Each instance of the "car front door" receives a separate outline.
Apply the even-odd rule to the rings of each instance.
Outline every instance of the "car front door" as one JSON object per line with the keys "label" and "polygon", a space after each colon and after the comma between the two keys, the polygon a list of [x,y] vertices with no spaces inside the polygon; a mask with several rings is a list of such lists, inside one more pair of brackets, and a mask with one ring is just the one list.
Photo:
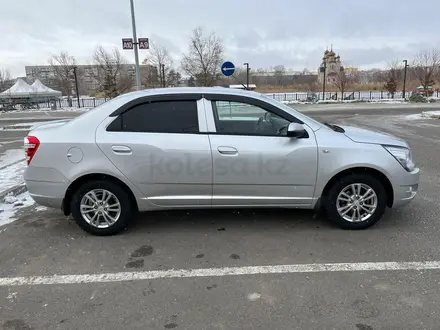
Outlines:
{"label": "car front door", "polygon": [[104,121],[97,130],[96,141],[98,146],[111,161],[145,196],[149,201],[155,205],[166,207],[170,206],[175,207],[181,206],[204,207],[211,205],[212,187],[212,159],[208,134],[199,132],[206,130],[206,122],[204,109],[202,100],[180,100],[175,98],[168,100],[145,102],[134,106],[121,114],[110,123]]}
{"label": "car front door", "polygon": [[317,173],[317,146],[313,130],[303,124],[308,136],[304,138],[298,138],[288,137],[286,133],[288,124],[297,120],[281,110],[259,99],[247,98],[222,95],[218,96],[213,95],[204,100],[213,159],[213,206],[264,206],[287,206],[306,207],[312,205]]}

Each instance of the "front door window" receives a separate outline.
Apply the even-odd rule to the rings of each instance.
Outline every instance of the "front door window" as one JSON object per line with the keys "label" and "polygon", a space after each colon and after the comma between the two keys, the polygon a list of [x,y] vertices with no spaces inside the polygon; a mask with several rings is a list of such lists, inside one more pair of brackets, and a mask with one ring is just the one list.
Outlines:
{"label": "front door window", "polygon": [[260,107],[248,103],[224,101],[213,101],[212,105],[214,112],[214,117],[216,126],[216,130],[218,133],[231,135],[246,135],[269,136],[281,136],[286,135],[286,129],[282,129],[289,125],[289,121]]}

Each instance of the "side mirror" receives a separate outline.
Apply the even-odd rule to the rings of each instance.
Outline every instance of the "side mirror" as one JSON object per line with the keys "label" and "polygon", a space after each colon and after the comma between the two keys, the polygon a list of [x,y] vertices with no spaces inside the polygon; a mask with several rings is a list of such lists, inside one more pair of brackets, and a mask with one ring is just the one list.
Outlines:
{"label": "side mirror", "polygon": [[291,123],[288,125],[287,132],[287,136],[289,137],[300,138],[304,138],[308,137],[308,133],[307,132],[301,124],[295,123]]}

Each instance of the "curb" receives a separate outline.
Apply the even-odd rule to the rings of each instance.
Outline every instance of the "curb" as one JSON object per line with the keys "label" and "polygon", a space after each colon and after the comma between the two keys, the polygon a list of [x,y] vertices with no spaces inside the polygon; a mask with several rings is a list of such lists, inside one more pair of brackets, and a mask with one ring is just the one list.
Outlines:
{"label": "curb", "polygon": [[28,190],[24,182],[19,184],[18,184],[4,191],[0,192],[0,202],[2,202],[5,197],[10,194],[11,194],[14,196],[16,196]]}

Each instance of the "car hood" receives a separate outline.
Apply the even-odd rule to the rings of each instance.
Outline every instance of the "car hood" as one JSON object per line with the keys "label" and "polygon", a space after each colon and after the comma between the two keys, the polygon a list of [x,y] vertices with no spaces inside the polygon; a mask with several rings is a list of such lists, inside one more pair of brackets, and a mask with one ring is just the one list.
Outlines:
{"label": "car hood", "polygon": [[359,143],[365,143],[387,145],[392,145],[404,147],[408,148],[408,144],[402,139],[387,133],[378,131],[369,130],[361,128],[349,126],[341,126],[345,131],[345,135],[353,141]]}

